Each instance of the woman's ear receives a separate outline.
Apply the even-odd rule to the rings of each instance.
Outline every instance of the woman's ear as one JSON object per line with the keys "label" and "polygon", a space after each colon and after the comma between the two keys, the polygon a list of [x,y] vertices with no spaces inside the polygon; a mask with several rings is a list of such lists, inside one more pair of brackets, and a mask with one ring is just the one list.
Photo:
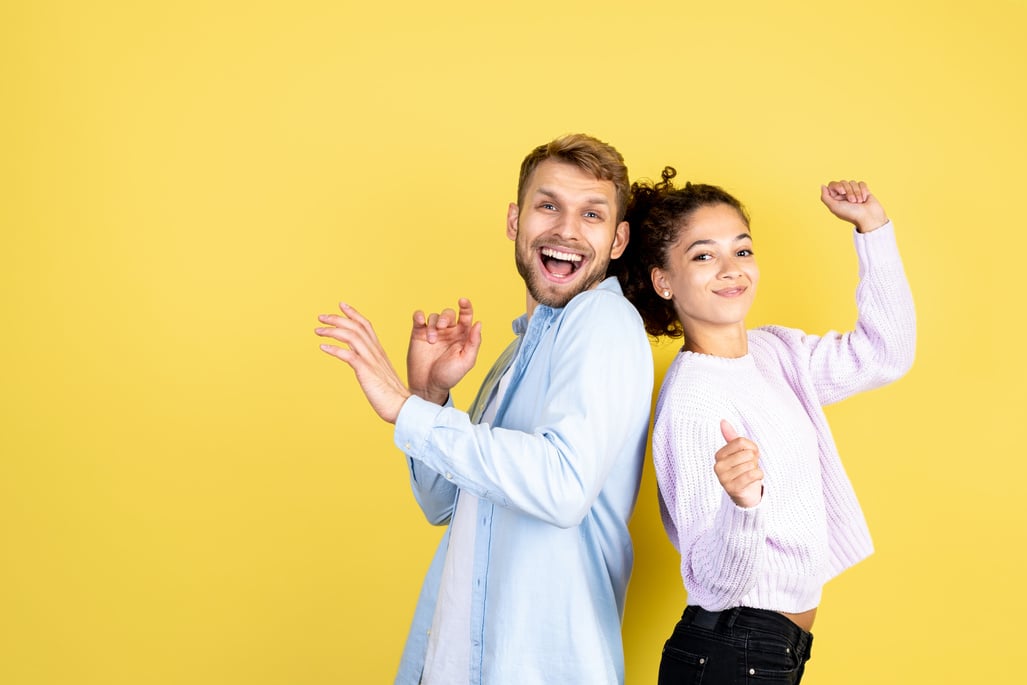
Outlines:
{"label": "woman's ear", "polygon": [[672,293],[669,287],[669,281],[663,271],[658,267],[654,267],[651,271],[651,281],[654,289],[659,296],[664,299],[671,299]]}

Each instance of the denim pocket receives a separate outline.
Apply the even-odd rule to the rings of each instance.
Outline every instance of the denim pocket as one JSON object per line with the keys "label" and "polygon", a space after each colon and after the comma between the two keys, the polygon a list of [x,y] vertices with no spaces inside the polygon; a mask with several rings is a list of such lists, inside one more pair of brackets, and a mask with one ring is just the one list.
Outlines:
{"label": "denim pocket", "polygon": [[763,633],[750,633],[747,641],[746,654],[746,673],[748,680],[771,683],[792,683],[798,675],[802,664],[790,643],[782,638]]}
{"label": "denim pocket", "polygon": [[658,682],[667,685],[700,685],[708,660],[707,656],[692,653],[673,646],[668,642],[664,648],[659,670]]}

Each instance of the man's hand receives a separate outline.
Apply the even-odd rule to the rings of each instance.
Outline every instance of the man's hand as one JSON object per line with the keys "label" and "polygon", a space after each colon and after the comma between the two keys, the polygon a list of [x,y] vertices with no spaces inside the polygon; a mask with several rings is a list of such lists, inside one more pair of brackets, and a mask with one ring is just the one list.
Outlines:
{"label": "man's hand", "polygon": [[720,425],[722,434],[727,444],[716,452],[714,470],[722,486],[738,507],[749,508],[758,505],[762,498],[764,475],[758,464],[759,448],[747,438],[739,437],[734,429],[726,420],[722,420]]}
{"label": "man's hand", "polygon": [[885,211],[876,198],[872,195],[864,181],[833,181],[821,187],[821,200],[836,217],[854,224],[860,233],[867,233],[879,228],[888,222]]}
{"label": "man's hand", "polygon": [[427,316],[420,310],[413,313],[413,323],[407,357],[407,377],[411,392],[426,400],[444,405],[451,390],[475,364],[481,341],[481,322],[473,323],[473,307],[468,299],[462,297],[459,301],[459,315],[451,309],[445,309],[439,314],[433,313]]}
{"label": "man's hand", "polygon": [[344,343],[349,349],[326,343],[320,346],[323,351],[342,360],[351,366],[364,393],[372,407],[381,418],[394,424],[402,406],[411,393],[400,380],[377,338],[371,323],[349,305],[342,303],[340,308],[344,315],[319,315],[318,320],[327,326],[314,329],[317,335]]}

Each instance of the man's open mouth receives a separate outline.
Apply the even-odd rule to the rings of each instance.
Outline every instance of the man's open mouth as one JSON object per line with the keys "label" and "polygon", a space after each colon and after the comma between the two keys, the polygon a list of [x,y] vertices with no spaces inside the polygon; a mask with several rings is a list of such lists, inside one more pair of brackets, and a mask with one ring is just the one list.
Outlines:
{"label": "man's open mouth", "polygon": [[583,256],[579,254],[565,251],[550,247],[542,247],[539,252],[541,261],[546,271],[551,275],[559,279],[566,278],[574,274],[580,267],[584,261]]}

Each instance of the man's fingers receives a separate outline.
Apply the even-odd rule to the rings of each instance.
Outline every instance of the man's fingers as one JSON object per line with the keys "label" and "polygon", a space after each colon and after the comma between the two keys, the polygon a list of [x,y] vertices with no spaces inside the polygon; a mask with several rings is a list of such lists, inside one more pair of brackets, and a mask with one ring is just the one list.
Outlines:
{"label": "man's fingers", "polygon": [[[350,308],[356,316],[351,317],[334,315],[322,315],[318,317],[320,322],[332,325],[315,328],[315,333],[321,337],[330,338],[346,345],[352,353],[358,357],[369,360],[379,360],[386,357],[370,323]],[[344,361],[352,362],[354,358],[350,357]]]}
{"label": "man's fingers", "polygon": [[422,310],[418,310],[413,313],[413,324],[415,332],[424,330],[425,339],[430,343],[436,343],[439,339],[439,335],[443,332],[459,326],[470,326],[473,319],[473,311],[470,301],[462,297],[459,301],[459,313],[451,308],[447,308],[438,313],[425,314]]}
{"label": "man's fingers", "polygon": [[458,300],[459,312],[459,323],[466,326],[470,326],[473,321],[473,307],[469,299],[465,298],[461,298]]}
{"label": "man's fingers", "polygon": [[359,379],[362,372],[367,366],[366,360],[354,351],[346,348],[325,343],[320,345],[320,349],[327,354],[337,358],[349,365],[357,374]]}
{"label": "man's fingers", "polygon": [[436,313],[432,313],[427,317],[426,328],[426,338],[429,343],[434,343],[437,339],[437,324],[439,315]]}
{"label": "man's fingers", "polygon": [[346,303],[340,303],[339,306],[344,315],[324,314],[318,316],[318,320],[323,323],[339,328],[356,329],[362,330],[367,337],[373,340],[377,340],[373,327],[370,322],[355,309]]}
{"label": "man's fingers", "polygon": [[352,366],[353,358],[353,354],[350,350],[326,343],[324,343],[319,346],[321,350],[330,355],[338,358],[348,363]]}
{"label": "man's fingers", "polygon": [[[315,329],[315,333],[320,336],[326,338],[330,338],[340,343],[347,345],[349,349],[358,355],[364,355],[370,346],[361,329],[350,323],[346,326],[321,327]],[[331,344],[327,346],[339,349],[343,349]],[[325,349],[323,345],[321,349]]]}
{"label": "man's fingers", "polygon": [[354,308],[345,302],[340,302],[339,307],[340,309],[346,317],[356,322],[362,326],[370,330],[374,330],[368,320]]}
{"label": "man's fingers", "polygon": [[318,321],[333,326],[338,326],[343,324],[347,319],[339,315],[326,314],[318,315]]}
{"label": "man's fingers", "polygon": [[437,328],[441,330],[450,327],[456,320],[456,314],[453,309],[447,307],[438,317],[436,323]]}
{"label": "man's fingers", "polygon": [[481,322],[476,322],[472,327],[468,335],[467,344],[465,348],[465,352],[471,355],[471,359],[475,361],[482,341],[482,337],[481,332],[482,326]]}

